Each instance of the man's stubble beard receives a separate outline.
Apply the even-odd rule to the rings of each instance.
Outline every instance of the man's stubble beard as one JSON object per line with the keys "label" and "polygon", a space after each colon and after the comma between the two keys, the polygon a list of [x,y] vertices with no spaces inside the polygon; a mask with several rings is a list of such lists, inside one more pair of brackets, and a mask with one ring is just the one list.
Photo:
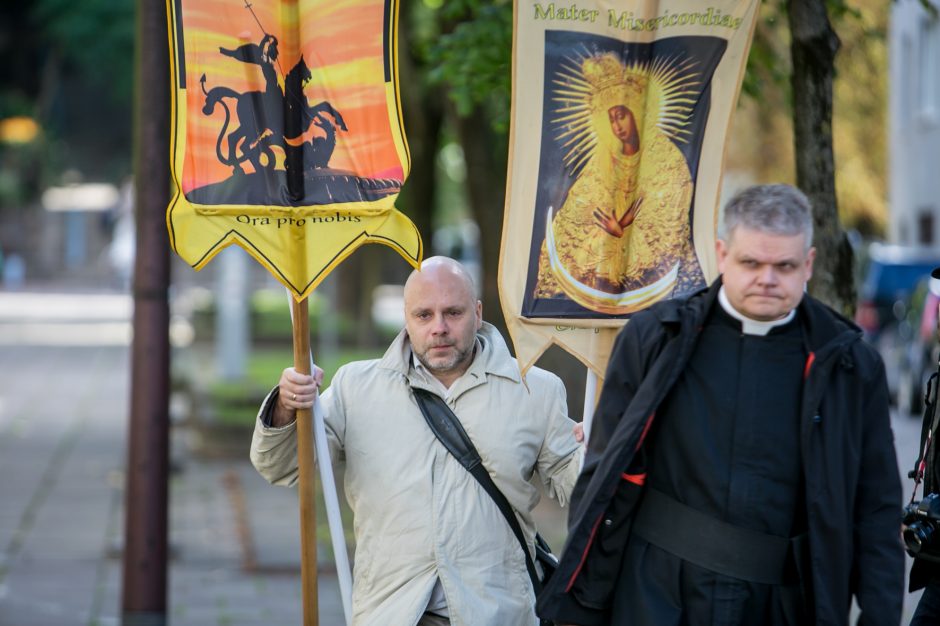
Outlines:
{"label": "man's stubble beard", "polygon": [[458,351],[441,366],[436,366],[432,365],[427,357],[427,355],[433,347],[432,346],[422,353],[415,352],[417,359],[427,370],[433,374],[440,373],[445,373],[455,370],[459,364],[466,363],[468,366],[474,349],[473,343],[467,349]]}

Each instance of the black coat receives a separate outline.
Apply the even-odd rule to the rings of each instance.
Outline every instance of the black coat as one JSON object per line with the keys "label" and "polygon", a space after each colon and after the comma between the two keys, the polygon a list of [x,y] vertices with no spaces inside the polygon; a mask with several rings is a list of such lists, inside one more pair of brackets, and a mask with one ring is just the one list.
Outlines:
{"label": "black coat", "polygon": [[[808,524],[811,579],[802,581],[812,589],[816,624],[846,624],[852,595],[856,597],[862,613],[858,624],[884,626],[899,624],[903,597],[904,562],[900,536],[902,495],[890,424],[887,391],[883,362],[852,323],[807,295],[798,307],[808,352],[801,403],[801,444]],[[538,615],[564,624],[610,625],[611,595],[632,593],[619,587],[617,575],[645,478],[645,445],[656,411],[688,362],[707,314],[716,303],[721,280],[686,300],[668,300],[636,315],[619,334],[613,350],[596,413],[585,466],[572,495],[568,539],[557,571],[538,599]]]}
{"label": "black coat", "polygon": [[[916,473],[922,461],[926,464],[922,494],[940,493],[940,456],[935,445],[937,432],[930,432],[934,422],[938,420],[940,409],[938,389],[940,382],[940,374],[937,374],[928,387],[929,392],[925,405],[920,442],[918,449],[920,453],[912,469]],[[919,558],[915,558],[911,569],[909,591],[915,591],[929,585],[936,587],[940,585],[940,562]],[[934,442],[927,448],[928,452],[925,459],[922,455],[929,435]]]}

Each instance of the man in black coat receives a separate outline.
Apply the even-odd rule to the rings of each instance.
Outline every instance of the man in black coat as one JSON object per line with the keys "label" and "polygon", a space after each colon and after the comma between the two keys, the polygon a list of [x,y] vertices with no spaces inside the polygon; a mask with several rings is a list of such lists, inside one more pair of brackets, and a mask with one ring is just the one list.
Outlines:
{"label": "man in black coat", "polygon": [[610,359],[583,472],[572,496],[568,539],[559,567],[538,600],[539,615],[563,624],[645,626],[846,624],[853,595],[862,611],[858,624],[888,626],[900,623],[904,570],[900,533],[902,497],[891,428],[883,362],[851,322],[804,293],[815,255],[810,204],[802,193],[786,184],[747,188],[728,203],[716,254],[721,277],[709,288],[686,299],[662,302],[636,315],[619,334]]}
{"label": "man in black coat", "polygon": [[[915,538],[923,540],[915,556],[910,575],[910,591],[924,590],[912,620],[910,626],[928,626],[940,624],[940,548],[937,544],[937,537],[926,537],[923,532],[934,527],[936,523],[933,519],[921,519],[914,524],[910,518],[905,522],[912,522],[912,527],[905,530],[905,538]],[[921,438],[919,448],[920,453],[914,468],[918,482],[923,481],[923,492],[924,496],[940,493],[940,458],[934,445],[940,420],[940,403],[938,403],[940,379],[934,378],[929,385]],[[932,278],[940,280],[940,266],[932,271]],[[940,327],[940,307],[938,307],[937,322]]]}

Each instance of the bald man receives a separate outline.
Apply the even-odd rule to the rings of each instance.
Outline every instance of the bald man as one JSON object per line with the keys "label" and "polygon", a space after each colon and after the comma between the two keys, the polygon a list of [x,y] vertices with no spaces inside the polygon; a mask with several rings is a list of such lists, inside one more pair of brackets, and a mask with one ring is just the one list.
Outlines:
{"label": "bald man", "polygon": [[[581,449],[574,437],[575,423],[567,417],[565,390],[559,378],[537,367],[529,370],[524,380],[501,335],[482,319],[482,307],[467,271],[453,259],[432,257],[407,279],[404,292],[405,327],[380,360],[352,362],[340,368],[321,398],[333,463],[345,465],[345,493],[354,515],[356,546],[353,592],[353,621],[356,626],[457,624],[475,626],[536,625],[534,594],[520,545],[492,498],[432,434],[415,400],[413,389],[424,389],[443,398],[461,422],[476,447],[490,476],[514,509],[534,558],[535,525],[531,514],[540,497],[536,475],[549,495],[566,504],[580,468]],[[261,407],[251,449],[252,464],[273,484],[292,485],[297,481],[295,422],[297,409],[312,407],[323,372],[307,377],[288,367]]]}

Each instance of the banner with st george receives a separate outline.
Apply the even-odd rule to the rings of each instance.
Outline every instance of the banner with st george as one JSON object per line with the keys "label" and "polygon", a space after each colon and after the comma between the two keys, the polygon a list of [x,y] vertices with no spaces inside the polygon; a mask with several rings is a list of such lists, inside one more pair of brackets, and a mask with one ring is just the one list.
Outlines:
{"label": "banner with st george", "polygon": [[331,270],[363,243],[382,243],[395,249],[414,267],[422,257],[421,237],[410,220],[393,206],[411,164],[401,120],[396,61],[397,6],[394,0],[354,0],[338,3],[309,0],[169,0],[173,84],[172,166],[177,192],[166,213],[172,248],[197,270],[228,244],[240,244],[299,299],[305,298]]}

